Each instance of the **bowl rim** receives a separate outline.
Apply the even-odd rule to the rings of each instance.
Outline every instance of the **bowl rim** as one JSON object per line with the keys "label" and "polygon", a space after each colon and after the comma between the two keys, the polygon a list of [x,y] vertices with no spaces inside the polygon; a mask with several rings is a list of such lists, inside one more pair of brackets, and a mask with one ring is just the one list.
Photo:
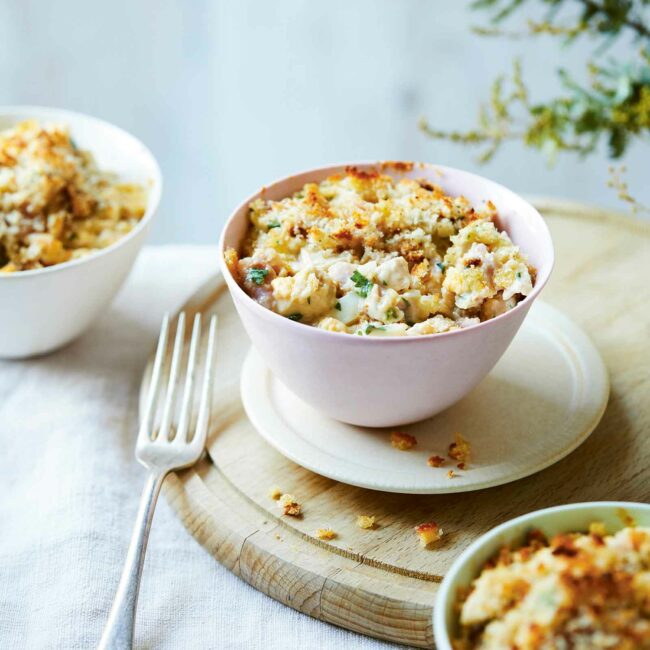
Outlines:
{"label": "bowl rim", "polygon": [[0,273],[0,282],[18,281],[21,279],[60,272],[92,261],[109,254],[127,243],[148,227],[159,206],[163,188],[163,177],[159,163],[151,151],[140,139],[118,126],[100,118],[80,112],[60,108],[35,105],[0,105],[0,118],[13,115],[19,116],[24,114],[24,119],[61,120],[81,118],[100,128],[115,132],[131,140],[141,149],[144,156],[149,158],[154,171],[150,189],[147,196],[147,205],[144,215],[130,231],[111,244],[82,257],[38,269],[33,269],[8,273]]}
{"label": "bowl rim", "polygon": [[[535,207],[523,197],[498,182],[468,171],[435,163],[406,161],[375,161],[357,161],[329,164],[289,174],[277,179],[254,192],[236,206],[229,215],[221,231],[218,247],[218,262],[222,273],[231,292],[235,298],[243,299],[259,317],[272,320],[279,319],[296,333],[303,332],[306,336],[347,338],[372,345],[393,343],[406,344],[435,339],[439,340],[488,327],[495,327],[495,323],[515,316],[518,312],[529,308],[546,284],[553,270],[555,263],[555,249],[547,222]],[[389,336],[381,337],[361,336],[352,336],[348,333],[330,331],[293,321],[275,312],[260,305],[243,290],[233,277],[225,262],[224,253],[226,233],[238,213],[264,192],[280,184],[300,176],[321,174],[325,172],[333,174],[344,170],[348,167],[386,169],[400,170],[405,165],[411,169],[422,168],[441,170],[445,172],[460,173],[490,184],[522,201],[531,208],[538,219],[548,240],[550,253],[545,276],[537,277],[531,293],[522,300],[513,308],[498,316],[463,329],[415,336]]]}
{"label": "bowl rim", "polygon": [[479,552],[505,533],[526,523],[532,523],[541,518],[568,511],[579,511],[604,508],[614,510],[630,508],[645,510],[650,513],[650,504],[630,501],[592,501],[553,506],[529,512],[504,522],[482,534],[469,545],[454,561],[445,575],[436,594],[434,603],[432,621],[436,647],[440,650],[452,650],[449,631],[447,627],[447,605],[449,598],[454,596],[452,591],[455,587],[455,580],[457,576],[473,558],[475,554]]}

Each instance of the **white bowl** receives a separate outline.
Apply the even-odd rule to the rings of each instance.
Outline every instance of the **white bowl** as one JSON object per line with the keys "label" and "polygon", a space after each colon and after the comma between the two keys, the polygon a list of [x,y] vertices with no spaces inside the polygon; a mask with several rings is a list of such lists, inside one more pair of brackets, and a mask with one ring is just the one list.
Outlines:
{"label": "white bowl", "polygon": [[[433,164],[387,164],[391,176],[428,179],[453,196],[463,195],[477,207],[490,199],[499,210],[499,224],[521,248],[539,271],[532,292],[514,308],[495,318],[465,329],[430,335],[406,337],[362,337],[328,331],[293,321],[263,307],[245,293],[232,276],[224,261],[223,252],[231,246],[239,251],[249,225],[249,203],[263,194],[265,198],[277,200],[290,195],[308,182],[319,182],[333,174],[343,172],[347,164],[324,167],[283,178],[246,199],[232,214],[224,227],[220,244],[220,264],[236,308],[247,332],[268,367],[288,388],[311,406],[335,419],[352,424],[373,427],[395,426],[428,418],[461,399],[487,375],[510,344],[534,301],[546,283],[553,267],[554,255],[550,233],[544,219],[529,203],[501,185],[464,171]],[[369,163],[347,163],[365,171],[382,168],[382,162]]]}
{"label": "white bowl", "polygon": [[44,122],[57,122],[67,125],[77,146],[92,153],[100,169],[116,173],[127,182],[139,183],[148,188],[147,207],[143,217],[133,230],[110,246],[79,259],[41,269],[0,274],[0,302],[2,306],[0,348],[0,358],[21,358],[44,353],[64,345],[80,335],[111,300],[123,283],[137,256],[158,206],[162,189],[162,173],[152,153],[137,139],[121,129],[99,119],[65,110],[37,107],[0,107],[0,131],[9,128],[24,120],[35,119]]}
{"label": "white bowl", "polygon": [[646,504],[626,502],[589,502],[553,507],[533,512],[511,520],[487,532],[470,545],[451,566],[444,579],[437,594],[433,614],[433,625],[435,642],[437,650],[452,650],[451,640],[455,634],[457,622],[457,613],[454,608],[459,588],[468,587],[481,570],[486,561],[495,555],[504,545],[520,543],[530,529],[539,529],[547,536],[571,532],[586,532],[592,522],[601,522],[605,524],[608,533],[614,533],[625,526],[622,520],[621,511],[631,515],[639,525],[650,526],[650,505]]}

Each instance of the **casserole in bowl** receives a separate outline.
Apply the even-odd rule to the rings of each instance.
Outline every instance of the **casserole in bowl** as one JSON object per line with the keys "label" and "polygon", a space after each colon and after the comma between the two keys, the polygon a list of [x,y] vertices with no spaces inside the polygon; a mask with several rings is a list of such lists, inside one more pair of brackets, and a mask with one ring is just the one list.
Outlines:
{"label": "casserole in bowl", "polygon": [[462,398],[487,374],[504,352],[521,324],[530,306],[546,283],[553,265],[553,246],[544,220],[530,204],[500,185],[467,172],[430,164],[396,163],[353,164],[357,174],[387,174],[398,180],[402,178],[417,179],[437,187],[452,197],[464,196],[477,210],[491,202],[496,209],[495,224],[521,249],[536,272],[534,285],[525,297],[504,313],[466,328],[414,336],[356,336],[307,325],[264,306],[245,292],[232,272],[232,251],[241,253],[250,230],[251,204],[260,199],[278,201],[299,191],[309,183],[319,183],[337,174],[344,174],[352,165],[339,165],[312,170],[277,181],[244,201],[227,220],[220,242],[220,263],[236,307],[249,336],[271,370],[294,392],[306,402],[336,419],[353,424],[378,427],[402,424],[430,417]]}

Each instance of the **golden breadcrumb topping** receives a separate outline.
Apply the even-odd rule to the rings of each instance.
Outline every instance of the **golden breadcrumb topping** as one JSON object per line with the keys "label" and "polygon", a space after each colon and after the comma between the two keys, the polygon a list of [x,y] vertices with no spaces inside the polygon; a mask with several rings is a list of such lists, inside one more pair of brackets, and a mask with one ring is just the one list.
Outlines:
{"label": "golden breadcrumb topping", "polygon": [[592,522],[589,527],[589,534],[601,537],[605,537],[607,533],[605,525],[601,522]]}
{"label": "golden breadcrumb topping", "polygon": [[234,278],[256,302],[290,319],[331,331],[367,336],[396,336],[434,334],[467,327],[507,312],[532,291],[536,272],[507,234],[495,225],[498,214],[491,201],[476,210],[463,196],[453,197],[426,181],[403,178],[398,180],[379,171],[366,172],[350,167],[345,173],[334,175],[318,184],[310,182],[292,196],[276,201],[259,198],[250,204],[250,229],[241,251],[227,250],[224,258]]}
{"label": "golden breadcrumb topping", "polygon": [[67,127],[57,124],[42,125],[35,121],[25,121],[13,128],[0,132],[0,272],[14,272],[41,268],[69,261],[110,245],[130,231],[144,215],[146,208],[146,192],[140,185],[121,183],[115,174],[99,170],[90,152],[79,150],[71,139]]}
{"label": "golden breadcrumb topping", "polygon": [[337,533],[333,529],[329,528],[319,528],[316,532],[316,536],[320,539],[325,541],[329,541],[337,537]]}
{"label": "golden breadcrumb topping", "polygon": [[371,529],[375,527],[376,518],[375,516],[359,515],[356,520],[357,526],[363,529]]}
{"label": "golden breadcrumb topping", "polygon": [[301,513],[301,504],[298,503],[293,495],[289,494],[284,494],[279,497],[278,502],[278,507],[282,510],[284,515],[293,516],[299,516]]}
{"label": "golden breadcrumb topping", "polygon": [[460,433],[456,432],[454,435],[455,441],[449,445],[448,454],[451,459],[458,461],[460,470],[461,468],[462,470],[469,461],[471,452],[471,447],[468,441],[464,439]]}
{"label": "golden breadcrumb topping", "polygon": [[390,436],[391,445],[395,448],[404,451],[408,450],[414,447],[417,443],[417,439],[413,436],[403,432],[393,431]]}
{"label": "golden breadcrumb topping", "polygon": [[433,455],[428,458],[427,463],[430,467],[438,468],[445,464],[445,459],[442,457],[438,455]]}
{"label": "golden breadcrumb topping", "polygon": [[442,537],[443,533],[442,529],[438,525],[437,523],[432,521],[421,524],[415,527],[415,530],[419,538],[420,546],[425,547],[437,541]]}
{"label": "golden breadcrumb topping", "polygon": [[650,528],[627,527],[612,535],[607,535],[602,523],[590,526],[590,533],[571,533],[554,536],[549,542],[539,531],[532,531],[523,547],[513,549],[506,547],[492,560],[486,564],[458,604],[460,631],[454,642],[455,650],[516,648],[523,650],[569,649],[581,650],[650,648]]}

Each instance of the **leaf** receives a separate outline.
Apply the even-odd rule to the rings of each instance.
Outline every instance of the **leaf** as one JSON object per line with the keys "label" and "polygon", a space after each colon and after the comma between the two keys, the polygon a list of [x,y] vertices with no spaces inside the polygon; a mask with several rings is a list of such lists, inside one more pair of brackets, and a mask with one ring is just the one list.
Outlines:
{"label": "leaf", "polygon": [[269,272],[269,270],[264,268],[249,268],[246,275],[248,281],[253,283],[257,285],[262,285],[265,279]]}
{"label": "leaf", "polygon": [[357,294],[362,297],[367,297],[371,290],[374,283],[368,279],[364,276],[357,270],[355,270],[351,277],[351,279],[354,283],[357,290]]}
{"label": "leaf", "polygon": [[618,84],[614,98],[614,103],[622,103],[630,97],[632,90],[632,82],[628,76],[621,76],[619,79]]}

